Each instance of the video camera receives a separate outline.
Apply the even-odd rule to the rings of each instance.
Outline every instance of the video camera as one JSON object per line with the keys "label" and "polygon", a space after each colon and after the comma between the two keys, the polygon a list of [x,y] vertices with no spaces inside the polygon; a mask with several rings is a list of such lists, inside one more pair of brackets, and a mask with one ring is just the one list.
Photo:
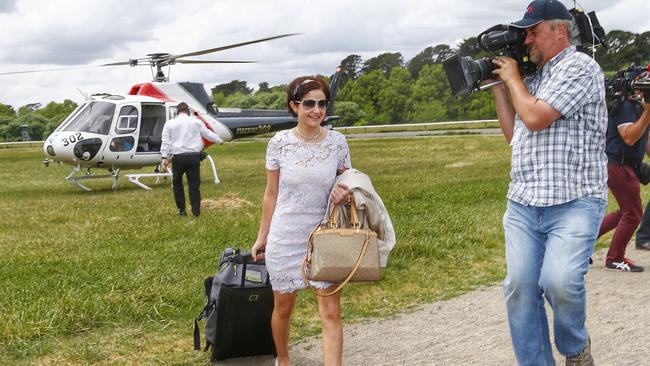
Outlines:
{"label": "video camera", "polygon": [[[481,33],[477,38],[479,47],[485,51],[507,56],[516,60],[522,76],[527,76],[535,72],[537,66],[530,61],[528,49],[524,43],[526,35],[526,30],[506,25],[500,24],[492,27]],[[497,66],[492,62],[492,58],[486,58],[475,60],[468,56],[456,54],[443,61],[443,65],[454,96],[467,95],[482,88],[479,85],[481,81],[494,78],[492,72]],[[594,49],[598,44],[604,44],[605,31],[600,25],[594,11],[587,14],[576,8],[569,10],[573,17],[574,26],[571,31],[572,37],[578,42],[577,49],[583,52]]]}
{"label": "video camera", "polygon": [[634,94],[634,89],[639,89],[644,92],[644,94],[650,97],[650,80],[646,77],[641,79],[639,78],[644,72],[648,71],[648,67],[647,67],[633,65],[628,68],[617,72],[614,76],[605,80],[606,86],[606,94],[609,99],[615,99],[624,98]]}

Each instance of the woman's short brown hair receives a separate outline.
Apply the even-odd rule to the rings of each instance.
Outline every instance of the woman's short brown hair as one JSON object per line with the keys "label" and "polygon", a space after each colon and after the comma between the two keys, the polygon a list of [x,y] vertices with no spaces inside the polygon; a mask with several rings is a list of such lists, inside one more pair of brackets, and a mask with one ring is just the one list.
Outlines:
{"label": "woman's short brown hair", "polygon": [[315,76],[303,76],[295,79],[288,85],[287,92],[287,104],[288,110],[295,118],[297,115],[291,107],[290,102],[293,101],[300,101],[304,95],[313,90],[320,90],[324,93],[327,100],[329,101],[330,97],[330,91],[326,82],[321,77]]}

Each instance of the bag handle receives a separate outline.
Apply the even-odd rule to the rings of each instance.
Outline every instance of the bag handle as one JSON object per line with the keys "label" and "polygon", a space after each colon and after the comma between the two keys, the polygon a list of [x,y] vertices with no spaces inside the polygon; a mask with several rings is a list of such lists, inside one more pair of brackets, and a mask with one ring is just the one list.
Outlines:
{"label": "bag handle", "polygon": [[[354,195],[351,191],[349,194],[350,212],[350,220],[348,227],[356,228],[360,228],[361,225],[358,217]],[[326,224],[328,228],[334,228],[339,227],[339,211],[343,205],[339,204],[335,204],[330,213],[329,220]],[[329,210],[329,203],[328,208]]]}
{"label": "bag handle", "polygon": [[331,228],[335,228],[339,226],[339,215],[338,217],[339,211],[339,205],[335,204],[332,209],[330,213],[329,221],[327,223],[327,227]]}
{"label": "bag handle", "polygon": [[355,228],[360,228],[361,226],[358,216],[356,208],[356,204],[353,192],[349,194],[350,198],[350,227]]}

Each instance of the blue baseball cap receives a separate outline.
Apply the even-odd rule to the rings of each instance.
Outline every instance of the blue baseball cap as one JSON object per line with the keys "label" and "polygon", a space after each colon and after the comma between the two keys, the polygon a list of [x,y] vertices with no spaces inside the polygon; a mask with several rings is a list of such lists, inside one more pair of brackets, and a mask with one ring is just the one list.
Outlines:
{"label": "blue baseball cap", "polygon": [[563,4],[556,0],[533,0],[528,6],[526,12],[521,20],[511,23],[511,26],[519,28],[527,28],[538,24],[545,20],[558,19],[564,19],[571,20],[572,16]]}

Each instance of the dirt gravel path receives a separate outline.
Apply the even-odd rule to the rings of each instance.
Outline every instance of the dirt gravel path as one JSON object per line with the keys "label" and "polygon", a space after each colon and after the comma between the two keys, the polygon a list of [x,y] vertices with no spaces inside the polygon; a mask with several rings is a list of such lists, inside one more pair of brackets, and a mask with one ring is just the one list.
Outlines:
{"label": "dirt gravel path", "polygon": [[[424,305],[415,310],[387,320],[373,320],[345,327],[344,365],[516,365],[509,334],[501,286],[495,285],[476,290],[453,299]],[[596,364],[600,366],[638,365],[650,366],[650,252],[637,250],[631,242],[627,255],[639,265],[646,266],[647,271],[642,273],[621,273],[604,269],[605,250],[599,250],[594,256],[594,262],[586,277],[587,284],[588,310],[587,324],[592,340],[592,351]],[[301,366],[322,365],[320,337],[313,337],[291,346],[292,365]],[[226,365],[273,365],[273,359],[266,357],[225,361]],[[556,351],[555,357],[558,365],[564,365],[564,358]]]}

